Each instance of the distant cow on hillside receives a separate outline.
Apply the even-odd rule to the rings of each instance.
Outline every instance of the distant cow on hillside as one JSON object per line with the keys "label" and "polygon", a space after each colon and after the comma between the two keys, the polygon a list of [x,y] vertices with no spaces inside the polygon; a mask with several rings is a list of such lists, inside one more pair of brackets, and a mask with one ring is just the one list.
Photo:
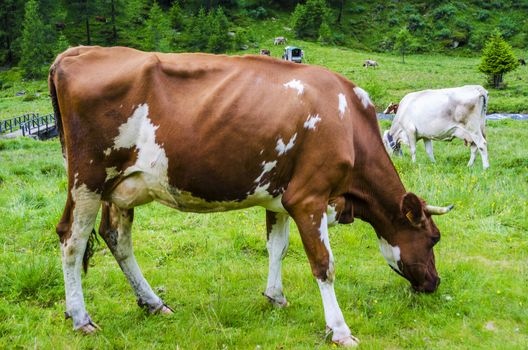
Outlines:
{"label": "distant cow on hillside", "polygon": [[450,141],[455,137],[460,138],[470,145],[471,155],[467,166],[472,166],[478,149],[482,158],[482,164],[485,169],[489,167],[487,148],[487,143],[485,135],[485,121],[488,99],[488,93],[481,85],[468,85],[462,87],[420,91],[407,94],[401,101],[390,130],[384,131],[383,140],[388,154],[400,153],[400,142],[409,144],[413,162],[415,161],[416,145],[417,140],[423,139],[426,151],[431,161],[435,162],[432,144],[432,140]]}
{"label": "distant cow on hillside", "polygon": [[363,65],[363,67],[367,68],[370,67],[379,67],[379,65],[377,61],[372,60],[368,59],[367,61],[366,59]]}
{"label": "distant cow on hillside", "polygon": [[271,54],[270,50],[266,49],[261,49],[260,51],[260,55],[264,55],[271,56]]}
{"label": "distant cow on hillside", "polygon": [[280,37],[276,37],[274,40],[274,45],[277,45],[286,44],[287,40],[285,37],[281,36]]}

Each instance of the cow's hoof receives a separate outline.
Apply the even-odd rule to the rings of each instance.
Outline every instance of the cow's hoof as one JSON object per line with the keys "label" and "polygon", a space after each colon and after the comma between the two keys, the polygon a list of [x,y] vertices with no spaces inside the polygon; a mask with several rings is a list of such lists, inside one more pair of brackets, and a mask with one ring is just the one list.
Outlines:
{"label": "cow's hoof", "polygon": [[174,314],[174,313],[173,309],[166,305],[164,303],[161,308],[158,309],[157,313],[165,315],[170,315]]}
{"label": "cow's hoof", "polygon": [[268,295],[265,292],[261,294],[266,297],[270,303],[279,308],[283,308],[288,306],[288,303],[286,299],[283,295],[273,297]]}
{"label": "cow's hoof", "polygon": [[169,315],[174,314],[174,310],[167,305],[163,303],[158,307],[154,309],[149,309],[149,312],[152,314],[156,314]]}
{"label": "cow's hoof", "polygon": [[[358,338],[357,338],[352,335],[350,335],[342,337],[337,337],[336,338],[335,333],[332,338],[332,342],[337,345],[343,347],[354,347],[358,346],[360,342]],[[329,336],[333,334],[333,332],[331,328],[327,326],[326,325],[325,338],[327,340]]]}
{"label": "cow's hoof", "polygon": [[101,330],[101,328],[96,324],[92,321],[89,322],[89,323],[77,329],[85,335],[90,335],[95,333],[99,330]]}
{"label": "cow's hoof", "polygon": [[359,345],[359,339],[351,335],[340,339],[332,339],[332,342],[339,346],[344,347],[355,347]]}

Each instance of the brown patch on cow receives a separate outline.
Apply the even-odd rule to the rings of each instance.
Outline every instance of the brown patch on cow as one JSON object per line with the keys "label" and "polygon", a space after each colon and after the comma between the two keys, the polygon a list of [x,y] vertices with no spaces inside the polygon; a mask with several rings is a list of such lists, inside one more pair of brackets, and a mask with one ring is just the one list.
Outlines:
{"label": "brown patch on cow", "polygon": [[70,191],[68,191],[67,201],[66,202],[64,211],[60,220],[56,227],[56,233],[58,234],[61,244],[66,245],[67,240],[71,237],[71,230],[73,218],[72,214],[75,206],[75,204],[72,199]]}
{"label": "brown patch on cow", "polygon": [[409,192],[404,195],[402,200],[401,211],[412,225],[419,226],[424,218],[423,207],[423,202],[413,193]]}
{"label": "brown patch on cow", "polygon": [[88,240],[87,243],[83,257],[83,269],[86,275],[89,265],[89,260],[93,257],[95,250],[95,246],[99,244],[95,229],[92,229],[92,232],[91,232]]}
{"label": "brown patch on cow", "polygon": [[277,221],[277,213],[267,210],[266,213],[266,226],[267,236],[267,240],[269,240],[269,235],[270,235],[273,228],[273,225],[275,225]]}

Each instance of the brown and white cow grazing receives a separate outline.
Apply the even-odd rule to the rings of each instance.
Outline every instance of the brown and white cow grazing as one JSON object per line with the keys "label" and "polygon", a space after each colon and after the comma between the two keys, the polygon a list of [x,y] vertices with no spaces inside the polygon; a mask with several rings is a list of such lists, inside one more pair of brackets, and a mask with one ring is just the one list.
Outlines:
{"label": "brown and white cow grazing", "polygon": [[461,87],[422,91],[409,93],[400,102],[394,119],[390,129],[384,132],[383,139],[386,149],[389,154],[396,152],[401,154],[400,143],[404,143],[409,145],[413,163],[416,158],[416,142],[423,138],[426,151],[431,161],[435,162],[432,144],[432,140],[450,141],[455,137],[460,138],[470,145],[471,153],[468,166],[472,166],[476,156],[477,148],[480,152],[484,169],[489,167],[487,148],[487,143],[485,135],[485,121],[488,99],[488,92],[480,85],[467,85]]}
{"label": "brown and white cow grazing", "polygon": [[399,104],[391,102],[390,103],[387,107],[383,112],[385,114],[393,114],[397,113],[399,106]]}
{"label": "brown and white cow grazing", "polygon": [[74,328],[90,334],[96,329],[85,308],[81,283],[81,266],[89,255],[87,246],[99,209],[103,207],[100,233],[132,286],[139,303],[153,313],[172,312],[154,292],[143,276],[133,254],[131,235],[134,207],[153,201],[184,211],[197,212],[223,211],[258,206],[266,208],[269,259],[269,276],[265,295],[277,306],[285,306],[281,276],[281,263],[288,246],[290,216],[297,224],[312,271],[319,285],[327,325],[333,332],[333,342],[346,346],[356,345],[358,340],[351,335],[334,293],[334,261],[328,235],[328,224],[349,223],[356,217],[371,223],[378,236],[382,253],[392,268],[408,280],[416,291],[433,292],[440,282],[435,266],[433,246],[441,236],[430,215],[447,212],[448,208],[430,207],[412,193],[406,192],[383,146],[374,109],[366,92],[343,77],[320,67],[293,64],[262,56],[229,57],[204,54],[174,54],[146,53],[127,48],[76,47],[59,55],[50,70],[49,85],[67,165],[68,195],[63,215],[56,229],[61,243],[67,313],[73,320]]}

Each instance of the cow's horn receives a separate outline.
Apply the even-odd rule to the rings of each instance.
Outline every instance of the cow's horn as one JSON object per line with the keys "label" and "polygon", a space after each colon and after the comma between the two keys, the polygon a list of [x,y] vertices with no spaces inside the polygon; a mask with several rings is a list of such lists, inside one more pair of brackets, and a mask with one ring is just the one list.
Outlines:
{"label": "cow's horn", "polygon": [[453,209],[454,205],[450,205],[445,207],[434,206],[430,205],[426,205],[425,210],[425,212],[431,215],[442,215],[447,213]]}

